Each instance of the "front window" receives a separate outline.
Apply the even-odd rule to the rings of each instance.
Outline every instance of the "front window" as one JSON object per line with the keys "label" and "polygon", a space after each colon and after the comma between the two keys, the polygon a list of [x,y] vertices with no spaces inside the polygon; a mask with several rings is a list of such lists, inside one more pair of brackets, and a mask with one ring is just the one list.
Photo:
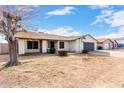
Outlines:
{"label": "front window", "polygon": [[38,41],[27,41],[27,49],[38,49]]}
{"label": "front window", "polygon": [[64,48],[64,42],[60,42],[59,44],[60,46],[59,45],[60,50],[62,48]]}

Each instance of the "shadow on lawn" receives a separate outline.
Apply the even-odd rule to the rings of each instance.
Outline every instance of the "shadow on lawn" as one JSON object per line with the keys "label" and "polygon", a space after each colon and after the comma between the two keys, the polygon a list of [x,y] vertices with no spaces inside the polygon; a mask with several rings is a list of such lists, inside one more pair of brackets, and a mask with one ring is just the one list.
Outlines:
{"label": "shadow on lawn", "polygon": [[11,66],[5,66],[9,63],[6,63],[2,65],[1,66],[0,71],[4,70],[11,67],[23,65],[22,64],[20,61],[17,65]]}
{"label": "shadow on lawn", "polygon": [[9,68],[4,66],[0,68],[0,72],[1,71],[6,69]]}

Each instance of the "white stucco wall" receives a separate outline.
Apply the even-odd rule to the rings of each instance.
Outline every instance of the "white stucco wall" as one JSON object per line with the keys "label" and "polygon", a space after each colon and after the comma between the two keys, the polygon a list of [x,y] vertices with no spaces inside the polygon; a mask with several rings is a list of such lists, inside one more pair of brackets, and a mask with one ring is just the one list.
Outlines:
{"label": "white stucco wall", "polygon": [[69,42],[67,41],[64,42],[65,44],[64,50],[65,49],[69,51]]}
{"label": "white stucco wall", "polygon": [[110,40],[106,40],[103,44],[103,49],[112,49],[113,47],[113,45],[111,41]]}
{"label": "white stucco wall", "polygon": [[84,48],[83,42],[84,43],[85,42],[94,43],[94,50],[97,50],[97,41],[88,35],[84,37],[86,38],[85,39],[83,38],[82,38],[75,40],[75,43],[73,47],[74,47],[76,53],[81,53]]}
{"label": "white stucco wall", "polygon": [[75,41],[70,41],[69,44],[69,51],[74,52],[76,51],[75,44],[76,46]]}
{"label": "white stucco wall", "polygon": [[18,39],[18,54],[20,55],[25,54],[25,40],[23,39]]}
{"label": "white stucco wall", "polygon": [[70,41],[69,44],[69,51],[79,53],[80,51],[80,45],[81,47],[80,43],[80,39],[76,39],[78,40]]}
{"label": "white stucco wall", "polygon": [[68,51],[69,51],[69,41],[57,41],[57,50],[60,50],[59,46],[60,48],[59,42],[64,42],[64,48],[62,48]]}
{"label": "white stucco wall", "polygon": [[75,39],[75,51],[76,53],[80,53],[81,51],[81,45],[82,47],[81,43],[81,39],[77,39],[76,41]]}
{"label": "white stucco wall", "polygon": [[42,40],[42,53],[47,53],[48,44],[47,40]]}

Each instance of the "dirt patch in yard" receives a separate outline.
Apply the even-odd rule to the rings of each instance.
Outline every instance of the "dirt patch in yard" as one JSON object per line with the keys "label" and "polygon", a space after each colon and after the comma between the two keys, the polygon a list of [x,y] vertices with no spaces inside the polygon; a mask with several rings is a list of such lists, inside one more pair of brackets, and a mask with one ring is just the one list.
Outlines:
{"label": "dirt patch in yard", "polygon": [[[87,55],[78,54],[74,55],[70,55],[66,57],[59,57],[55,55],[40,55],[34,56],[36,55],[26,56],[20,56],[19,59],[22,63],[22,65],[17,66],[4,69],[0,71],[0,87],[70,87],[68,88],[77,87],[124,87],[124,58],[120,58],[106,57],[101,56]],[[0,68],[8,59],[8,55],[0,55]]]}

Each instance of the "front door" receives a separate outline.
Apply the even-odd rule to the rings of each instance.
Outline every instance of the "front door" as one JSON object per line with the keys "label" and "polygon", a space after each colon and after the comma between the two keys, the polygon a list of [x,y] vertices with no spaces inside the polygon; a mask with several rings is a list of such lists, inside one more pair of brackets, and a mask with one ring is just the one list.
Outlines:
{"label": "front door", "polygon": [[55,53],[56,49],[55,51],[55,41],[48,41],[48,53]]}
{"label": "front door", "polygon": [[50,41],[50,48],[55,48],[55,46],[54,41]]}

